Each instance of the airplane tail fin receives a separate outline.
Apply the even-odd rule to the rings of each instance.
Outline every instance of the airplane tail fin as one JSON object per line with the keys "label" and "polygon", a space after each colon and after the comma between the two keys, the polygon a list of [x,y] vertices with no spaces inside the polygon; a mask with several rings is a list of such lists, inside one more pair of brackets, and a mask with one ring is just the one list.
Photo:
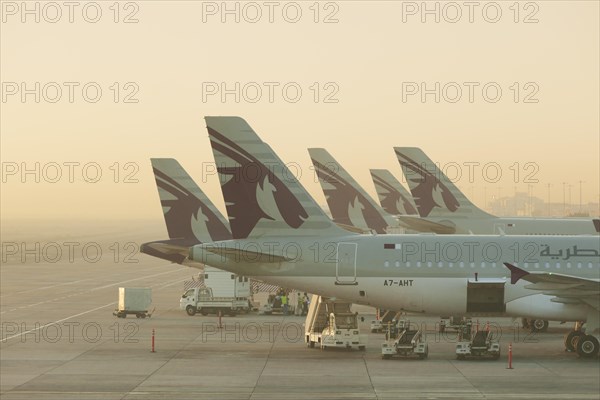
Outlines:
{"label": "airplane tail fin", "polygon": [[371,169],[370,171],[377,193],[381,205],[384,210],[393,215],[418,215],[417,209],[412,196],[392,174],[389,170],[383,169]]}
{"label": "airplane tail fin", "polygon": [[267,143],[263,142],[243,118],[237,117],[205,117],[207,127],[226,205],[232,232],[234,239],[273,236],[314,236],[331,235],[346,236],[352,234],[335,225],[323,211]]}
{"label": "airplane tail fin", "polygon": [[396,155],[404,173],[421,217],[450,217],[455,216],[487,218],[494,217],[473,204],[447,177],[437,166],[420,148],[408,147],[394,147]]}
{"label": "airplane tail fin", "polygon": [[324,148],[310,148],[308,150],[332,215],[335,222],[359,228],[372,230],[378,233],[386,233],[386,227],[395,225],[395,219],[378,205],[350,175]]}
{"label": "airplane tail fin", "polygon": [[187,245],[191,245],[203,242],[210,242],[231,239],[231,234],[227,225],[227,221],[179,163],[176,159],[166,158],[152,158],[151,161],[166,225],[170,240],[178,240]]}

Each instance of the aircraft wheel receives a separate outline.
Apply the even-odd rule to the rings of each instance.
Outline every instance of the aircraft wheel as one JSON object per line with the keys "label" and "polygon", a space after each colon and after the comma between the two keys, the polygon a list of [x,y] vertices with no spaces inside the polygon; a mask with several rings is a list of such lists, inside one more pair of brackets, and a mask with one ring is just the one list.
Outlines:
{"label": "aircraft wheel", "polygon": [[576,351],[578,342],[579,341],[581,337],[585,336],[584,332],[578,331],[570,331],[565,337],[564,342],[565,346],[565,350],[568,351],[572,352]]}
{"label": "aircraft wheel", "polygon": [[580,357],[585,358],[592,358],[597,356],[599,352],[600,348],[600,344],[598,340],[594,336],[590,335],[585,335],[578,340],[577,347],[577,352]]}
{"label": "aircraft wheel", "polygon": [[550,323],[547,320],[535,319],[531,321],[531,328],[532,332],[546,332]]}

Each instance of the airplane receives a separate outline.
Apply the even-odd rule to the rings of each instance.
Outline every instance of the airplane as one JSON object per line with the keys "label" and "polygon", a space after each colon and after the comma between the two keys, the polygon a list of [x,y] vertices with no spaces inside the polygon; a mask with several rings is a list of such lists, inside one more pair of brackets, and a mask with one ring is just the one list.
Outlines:
{"label": "airplane", "polygon": [[321,148],[309,148],[308,151],[324,194],[334,222],[344,225],[356,227],[367,232],[371,230],[377,233],[385,234],[388,228],[399,225],[394,217],[378,205],[366,192],[326,150]]}
{"label": "airplane", "polygon": [[152,158],[151,162],[158,192],[168,233],[169,239],[145,243],[140,246],[140,251],[148,255],[195,268],[201,268],[204,266],[188,258],[189,247],[200,243],[231,239],[232,236],[228,226],[228,222],[205,194],[192,179],[179,162],[171,158]]}
{"label": "airplane", "polygon": [[432,222],[422,219],[416,213],[416,209],[414,215],[392,214],[380,206],[326,150],[321,148],[309,148],[308,150],[320,184],[325,195],[334,222],[340,226],[349,230],[356,229],[358,233],[365,233],[372,232],[384,234],[399,228],[421,232],[452,233],[450,229],[445,225]]}
{"label": "airplane", "polygon": [[395,152],[403,171],[416,204],[420,217],[428,221],[445,226],[454,233],[462,233],[485,234],[497,233],[509,235],[600,235],[600,219],[570,218],[497,217],[482,210],[472,203],[436,165],[421,149],[413,147],[394,147]]}
{"label": "airplane", "polygon": [[581,357],[596,357],[600,346],[598,340],[592,333],[599,329],[600,257],[600,242],[596,236],[442,235],[431,234],[399,235],[360,234],[344,230],[331,221],[275,153],[241,117],[205,117],[230,222],[233,239],[193,245],[189,250],[189,259],[269,283],[376,307],[432,315],[454,315],[531,317],[565,321],[587,321],[587,334],[578,333],[578,340],[569,342]]}
{"label": "airplane", "polygon": [[411,194],[404,187],[393,175],[388,169],[371,169],[370,172],[377,194],[381,207],[387,212],[392,215],[411,215],[418,216],[418,212],[414,201]]}

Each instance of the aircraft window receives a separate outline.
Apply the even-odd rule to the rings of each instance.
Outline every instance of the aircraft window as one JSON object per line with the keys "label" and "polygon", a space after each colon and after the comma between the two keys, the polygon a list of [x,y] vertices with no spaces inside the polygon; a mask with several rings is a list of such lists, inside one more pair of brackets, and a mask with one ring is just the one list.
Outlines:
{"label": "aircraft window", "polygon": [[464,262],[460,262],[459,266],[461,267],[459,268],[464,268]]}
{"label": "aircraft window", "polygon": [[386,260],[384,263],[384,267],[389,267],[389,261]]}
{"label": "aircraft window", "polygon": [[400,267],[400,262],[398,261],[396,261],[395,264],[396,267]]}

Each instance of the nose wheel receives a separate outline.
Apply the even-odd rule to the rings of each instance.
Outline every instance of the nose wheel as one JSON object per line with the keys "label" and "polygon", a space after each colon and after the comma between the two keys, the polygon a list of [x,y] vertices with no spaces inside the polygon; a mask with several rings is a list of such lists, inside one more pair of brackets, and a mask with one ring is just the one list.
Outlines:
{"label": "nose wheel", "polygon": [[586,336],[584,332],[576,330],[572,331],[570,331],[565,337],[564,341],[565,347],[565,351],[574,352],[577,350],[577,345],[579,341],[582,337]]}

